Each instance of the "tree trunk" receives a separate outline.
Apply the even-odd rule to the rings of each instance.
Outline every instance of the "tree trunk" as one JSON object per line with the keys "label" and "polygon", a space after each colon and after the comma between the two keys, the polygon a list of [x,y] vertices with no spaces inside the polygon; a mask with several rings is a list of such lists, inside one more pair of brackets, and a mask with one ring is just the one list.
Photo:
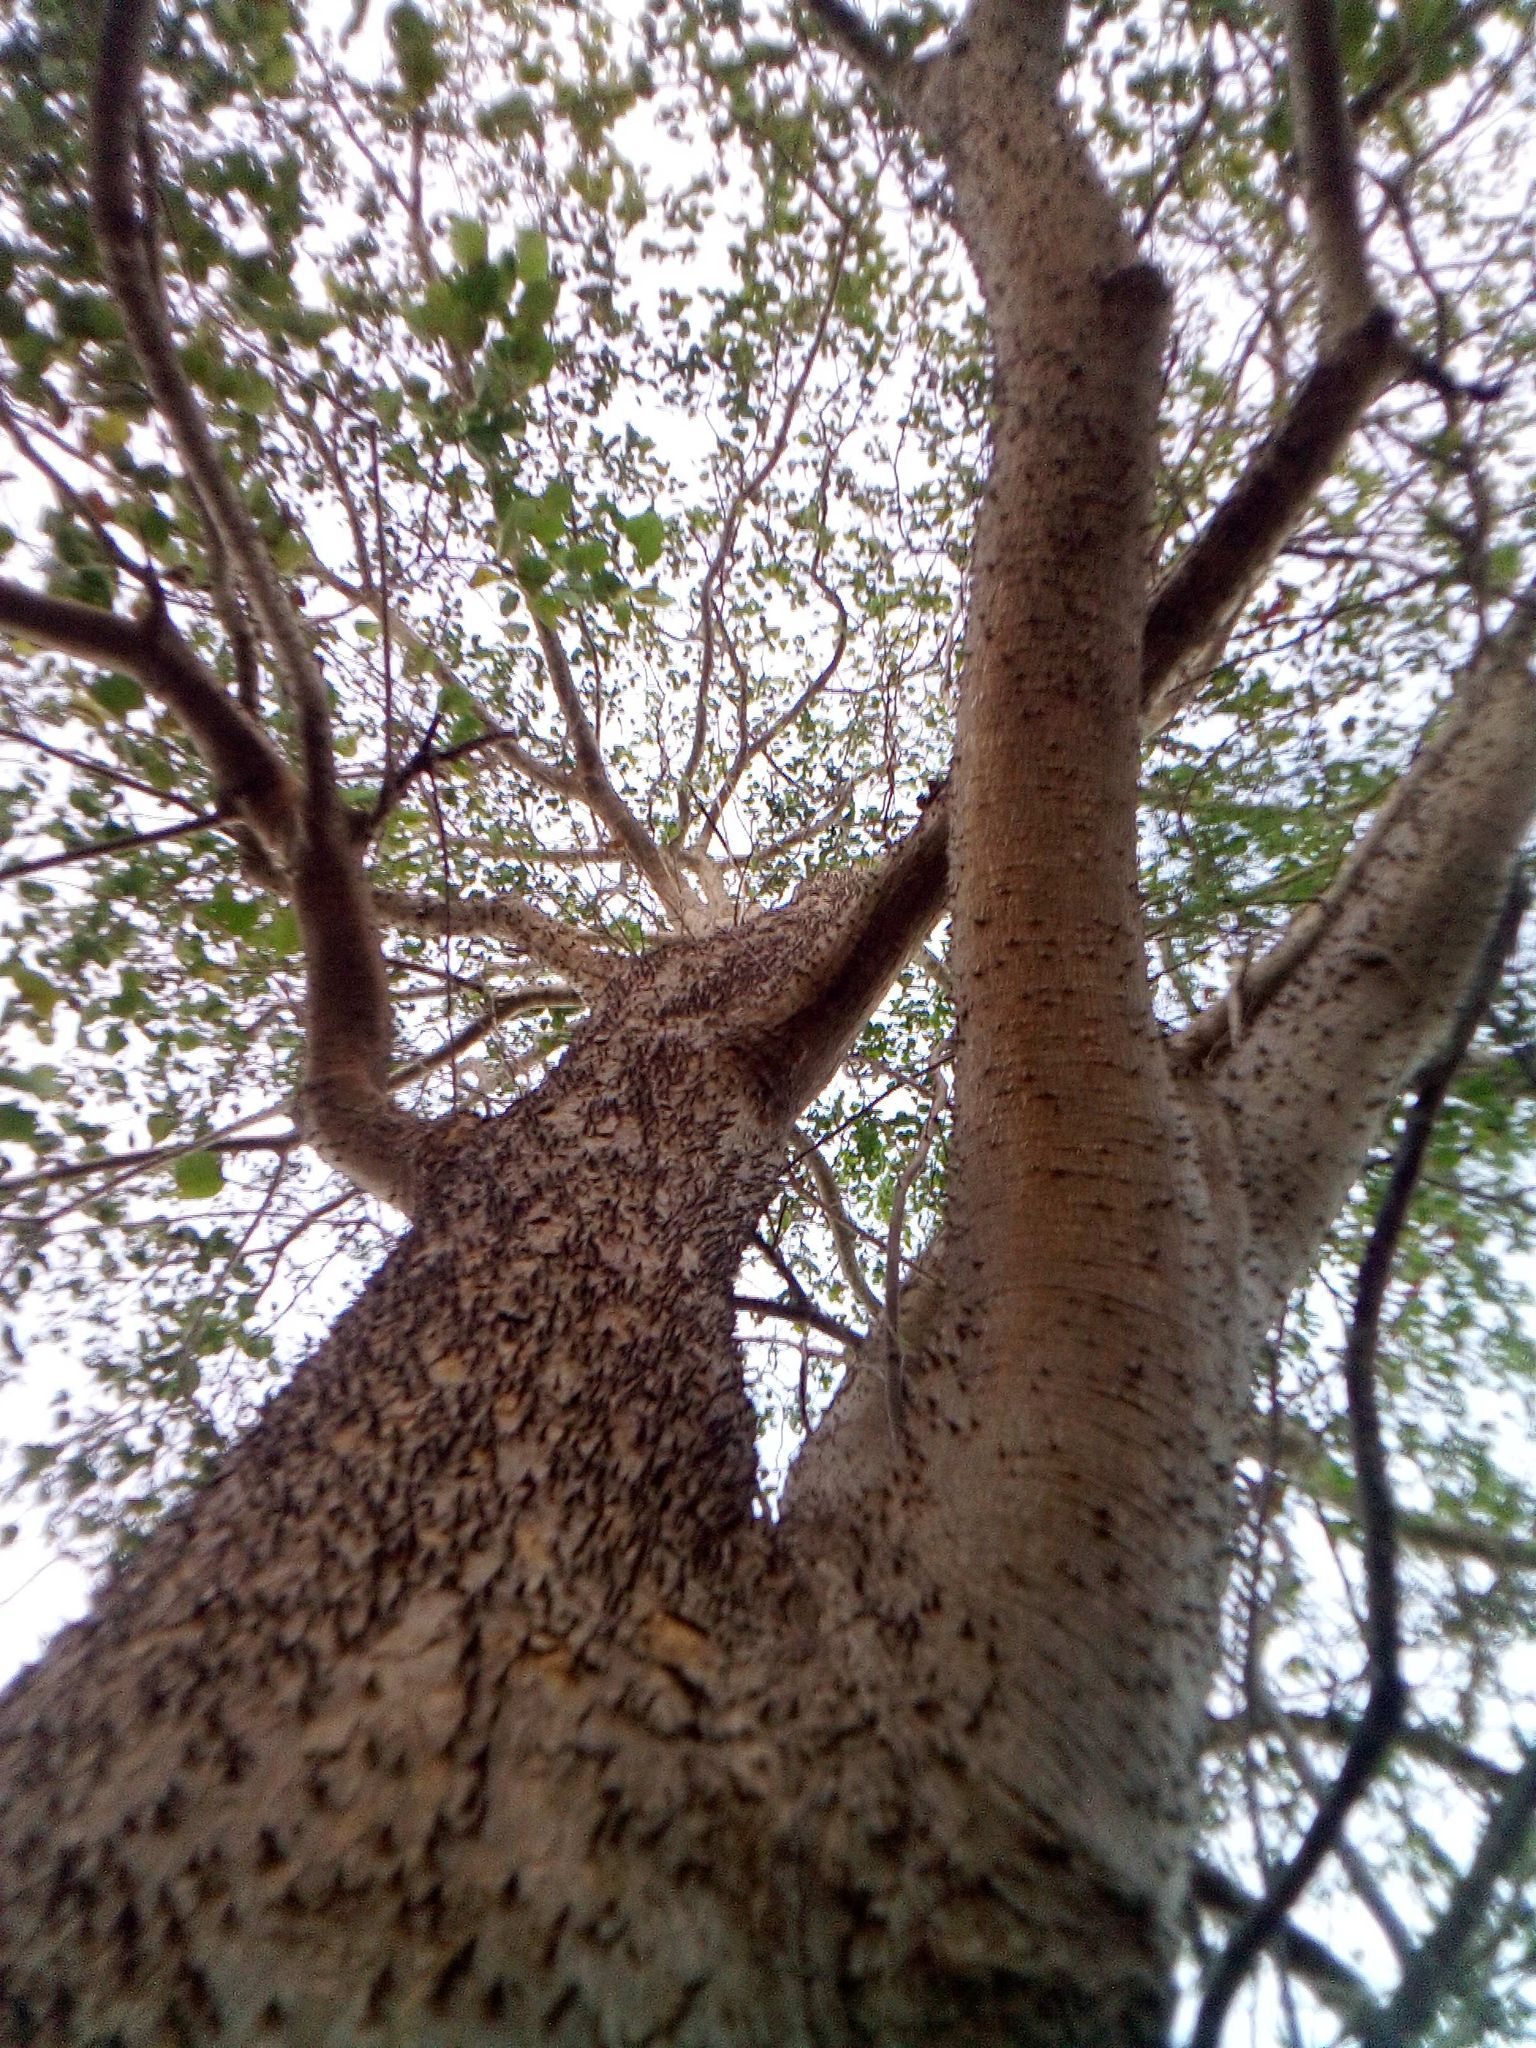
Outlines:
{"label": "tree trunk", "polygon": [[[734,1273],[781,1162],[790,1115],[760,1024],[846,912],[846,888],[716,940],[667,947],[624,974],[546,1085],[495,1122],[455,1126],[422,1220],[208,1489],[181,1511],[5,1704],[6,1991],[19,2040],[727,2042],[1150,2042],[1159,2038],[1165,1955],[1146,1905],[1117,1897],[1007,1765],[1021,1738],[1014,1623],[963,1527],[945,1555],[920,1452],[877,1439],[862,1499],[772,1524],[756,1516],[752,1418],[731,1333]],[[912,1412],[931,1434],[943,1402],[920,1373]],[[879,1505],[915,1514],[905,1547]]]}
{"label": "tree trunk", "polygon": [[[1056,98],[1063,11],[982,0],[903,92],[945,161],[997,345],[995,461],[976,541],[954,798],[955,977],[959,1011],[953,1211],[944,1250],[807,1443],[777,1524],[756,1510],[753,1418],[731,1334],[736,1269],[783,1165],[789,1130],[937,907],[945,857],[940,807],[891,862],[712,939],[674,942],[605,975],[592,1015],[549,1080],[499,1118],[429,1129],[397,1172],[375,1004],[360,1063],[345,973],[330,990],[312,1093],[345,1082],[330,1138],[380,1186],[421,1191],[412,1234],[224,1467],[0,1706],[1,1987],[16,2040],[151,2048],[168,2041],[449,2044],[1151,2048],[1165,2039],[1247,1360],[1403,1078],[1465,981],[1536,791],[1526,627],[1487,642],[1465,698],[1297,956],[1228,1045],[1208,1031],[1178,1076],[1151,1015],[1135,888],[1137,748],[1162,286],[1135,254]],[[339,901],[353,882],[349,841],[325,871]],[[375,1146],[341,1130],[359,1100]]]}

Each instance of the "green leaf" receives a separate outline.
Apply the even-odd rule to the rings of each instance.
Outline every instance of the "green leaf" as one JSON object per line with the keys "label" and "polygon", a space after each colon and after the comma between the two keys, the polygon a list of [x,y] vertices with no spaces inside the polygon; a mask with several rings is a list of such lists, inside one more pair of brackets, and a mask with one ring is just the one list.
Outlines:
{"label": "green leaf", "polygon": [[12,961],[4,971],[13,982],[24,1004],[46,1024],[50,1019],[54,1008],[61,999],[61,992],[45,976],[17,961]]}
{"label": "green leaf", "polygon": [[273,950],[288,956],[297,955],[301,949],[301,940],[296,914],[290,905],[281,905],[268,920],[264,935],[267,942]]}
{"label": "green leaf", "polygon": [[537,105],[529,93],[519,90],[511,93],[478,113],[475,118],[477,130],[488,140],[512,140],[524,134],[538,135],[542,127],[542,121]]}
{"label": "green leaf", "polygon": [[530,227],[520,230],[515,244],[518,275],[525,284],[540,283],[549,277],[549,255],[547,237],[538,229]]}
{"label": "green leaf", "polygon": [[624,530],[634,550],[637,561],[642,568],[652,567],[660,558],[665,545],[666,534],[665,523],[653,508],[622,521]]}
{"label": "green leaf", "polygon": [[36,1140],[38,1129],[38,1116],[36,1111],[18,1103],[0,1103],[0,1140],[9,1142],[32,1143]]}
{"label": "green leaf", "polygon": [[114,715],[124,715],[142,707],[146,700],[144,689],[134,677],[118,672],[111,672],[93,678],[88,686],[90,697],[103,708]]}
{"label": "green leaf", "polygon": [[200,913],[204,921],[235,937],[246,937],[253,931],[262,918],[263,906],[259,901],[237,896],[229,883],[220,883],[214,889],[208,902]]}
{"label": "green leaf", "polygon": [[186,1200],[206,1200],[216,1195],[222,1188],[224,1179],[221,1158],[216,1154],[205,1150],[182,1155],[173,1163],[172,1172],[178,1193]]}
{"label": "green leaf", "polygon": [[423,106],[447,76],[447,63],[438,48],[436,27],[426,14],[410,0],[400,0],[385,19],[406,102],[413,107]]}
{"label": "green leaf", "polygon": [[95,417],[89,424],[89,437],[96,447],[106,453],[116,453],[127,446],[132,430],[132,421],[121,412],[106,412]]}
{"label": "green leaf", "polygon": [[483,221],[460,216],[452,216],[449,223],[449,238],[456,262],[465,271],[488,261],[488,232]]}

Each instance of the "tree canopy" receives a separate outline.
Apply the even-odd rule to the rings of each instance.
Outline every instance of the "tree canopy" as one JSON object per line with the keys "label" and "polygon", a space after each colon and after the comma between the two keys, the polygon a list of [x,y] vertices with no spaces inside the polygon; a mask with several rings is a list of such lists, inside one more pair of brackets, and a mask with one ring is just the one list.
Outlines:
{"label": "tree canopy", "polygon": [[[810,13],[718,0],[608,10],[505,0],[342,10],[246,0],[170,9],[152,29],[144,126],[119,141],[154,200],[154,275],[174,315],[174,362],[292,608],[315,693],[296,701],[206,482],[178,451],[91,214],[90,41],[63,0],[9,0],[0,127],[0,424],[7,497],[0,698],[9,907],[3,944],[4,1309],[14,1369],[61,1383],[52,1431],[15,1449],[17,1497],[94,1560],[130,1547],[201,1477],[400,1228],[391,1160],[365,1162],[300,1114],[305,961],[274,828],[321,719],[385,933],[386,1005],[342,944],[332,1014],[338,1100],[367,1054],[403,1109],[476,1117],[525,1089],[558,1056],[613,950],[718,930],[895,846],[943,791],[990,393],[985,331],[939,167],[844,54],[864,32],[830,0]],[[1254,0],[1106,0],[1072,18],[1068,91],[1140,247],[1170,279],[1140,841],[1158,1012],[1170,1031],[1240,1034],[1246,978],[1378,813],[1464,669],[1529,599],[1536,554],[1536,170],[1529,0],[1343,0],[1336,39],[1383,319],[1341,324],[1304,253],[1308,178],[1283,40]],[[1438,1115],[1384,1305],[1378,1383],[1400,1516],[1402,1644],[1414,1705],[1330,1885],[1332,1955],[1293,1931],[1269,2024],[1276,2039],[1318,2040],[1317,2002],[1345,2019],[1443,1915],[1519,1763],[1536,1597],[1536,1374],[1526,1273],[1536,1229],[1536,983],[1517,952]],[[1273,1344],[1238,1476],[1240,1521],[1208,1759],[1209,1830],[1190,1941],[1205,1953],[1295,1845],[1364,1705],[1360,1494],[1339,1360],[1361,1260],[1394,1163],[1389,1131]],[[939,926],[808,1114],[739,1289],[763,1423],[765,1513],[791,1446],[913,1274],[943,1216],[952,994]],[[1528,2039],[1536,1955],[1508,1860],[1437,2039]],[[1178,621],[1226,519],[1232,614],[1192,644]],[[919,53],[947,19],[927,4],[885,12],[882,49]],[[265,755],[198,710],[207,677],[272,735]],[[186,699],[143,673],[150,637]]]}

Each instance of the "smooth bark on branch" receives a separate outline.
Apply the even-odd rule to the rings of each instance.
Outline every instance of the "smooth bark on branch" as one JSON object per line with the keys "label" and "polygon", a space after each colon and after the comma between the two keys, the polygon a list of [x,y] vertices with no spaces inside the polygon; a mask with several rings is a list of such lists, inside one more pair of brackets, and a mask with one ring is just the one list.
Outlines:
{"label": "smooth bark on branch", "polygon": [[376,887],[372,895],[377,914],[383,921],[415,932],[497,937],[519,952],[572,979],[581,988],[599,987],[612,971],[615,958],[599,943],[541,911],[521,897],[506,891],[492,898],[454,897],[451,901]]}
{"label": "smooth bark on branch", "polygon": [[1446,709],[1321,902],[1299,916],[1238,987],[1241,1040],[1231,1044],[1231,1004],[1197,1018],[1174,1048],[1181,1060],[1205,1061],[1232,1118],[1254,1232],[1250,1285],[1268,1323],[1306,1272],[1392,1099],[1434,1048],[1454,1011],[1495,917],[1536,799],[1536,680],[1531,669],[1536,603],[1527,592],[1469,663]]}
{"label": "smooth bark on branch", "polygon": [[1235,620],[1326,481],[1370,405],[1405,373],[1390,313],[1370,310],[1358,327],[1340,336],[1303,381],[1285,417],[1264,441],[1196,539],[1177,558],[1157,588],[1148,613],[1142,659],[1143,719],[1149,733],[1163,729],[1196,698]]}
{"label": "smooth bark on branch", "polygon": [[1321,301],[1324,348],[1329,348],[1364,324],[1374,308],[1360,208],[1355,129],[1345,97],[1343,66],[1339,47],[1337,0],[1286,0],[1284,12],[1290,67],[1290,104],[1304,192],[1312,266]]}

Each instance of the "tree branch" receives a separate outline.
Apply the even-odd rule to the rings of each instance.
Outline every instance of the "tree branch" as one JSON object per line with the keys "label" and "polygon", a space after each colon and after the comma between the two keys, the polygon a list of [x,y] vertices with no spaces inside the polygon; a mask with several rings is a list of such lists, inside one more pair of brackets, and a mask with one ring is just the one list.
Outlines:
{"label": "tree branch", "polygon": [[785,1299],[738,1294],[732,1299],[736,1310],[758,1317],[780,1319],[812,1328],[845,1346],[854,1347],[863,1341],[862,1334],[819,1308],[807,1298]]}
{"label": "tree branch", "polygon": [[399,890],[375,889],[374,902],[379,916],[396,927],[421,933],[499,938],[527,957],[569,978],[580,990],[595,991],[606,985],[619,965],[615,957],[599,943],[509,892],[490,898],[456,898],[450,906],[436,896],[417,896]]}
{"label": "tree branch", "polygon": [[1360,2033],[1362,2048],[1406,2048],[1427,2031],[1463,1970],[1468,1949],[1485,1920],[1493,1889],[1527,1850],[1536,1809],[1536,1750],[1532,1750],[1509,1782],[1466,1872],[1455,1886],[1443,1916],[1409,1962],[1394,1996]]}
{"label": "tree branch", "polygon": [[1324,349],[1330,350],[1366,322],[1377,305],[1369,277],[1364,233],[1360,215],[1355,130],[1346,101],[1338,40],[1336,0],[1285,0],[1284,12],[1290,64],[1290,105],[1304,193],[1311,253],[1320,292]]}
{"label": "tree branch", "polygon": [[[1404,1724],[1396,1738],[1398,1749],[1448,1773],[1479,1792],[1501,1791],[1507,1784],[1512,1772],[1426,1722]],[[1269,1704],[1257,1709],[1250,1703],[1246,1712],[1209,1718],[1210,1746],[1245,1744],[1264,1734],[1279,1734]],[[1332,1709],[1317,1714],[1286,1709],[1286,1718],[1298,1736],[1347,1748],[1358,1727],[1358,1718]],[[1399,1536],[1405,1536],[1407,1517],[1399,1515]]]}
{"label": "tree branch", "polygon": [[175,444],[229,571],[243,589],[275,662],[294,715],[303,774],[300,826],[292,862],[292,894],[307,961],[303,1117],[323,1155],[353,1178],[404,1209],[413,1206],[420,1126],[389,1102],[387,1091],[391,1021],[387,984],[368,892],[348,821],[338,801],[327,689],[306,629],[216,446],[177,353],[162,289],[152,227],[142,207],[142,86],[157,0],[106,0],[91,116],[90,211],[103,266],[151,396]]}
{"label": "tree branch", "polygon": [[448,1064],[480,1042],[499,1024],[515,1017],[552,1006],[573,1006],[580,1001],[579,991],[570,985],[553,984],[515,990],[493,999],[482,1012],[433,1051],[406,1062],[395,1069],[391,1076],[391,1087],[400,1087]]}
{"label": "tree branch", "polygon": [[571,775],[531,754],[512,733],[502,730],[434,644],[417,630],[396,606],[388,604],[377,589],[358,586],[318,562],[315,573],[334,591],[378,619],[382,630],[386,610],[393,638],[402,647],[463,694],[485,726],[487,731],[436,758],[441,761],[484,748],[492,748],[533,784],[565,799],[580,796],[579,786]]}
{"label": "tree branch", "polygon": [[[1270,1946],[1276,1963],[1303,1981],[1314,1996],[1347,2025],[1356,2025],[1373,2004],[1370,1988],[1360,1976],[1317,1939],[1287,1921],[1278,1928]],[[1228,1921],[1245,1921],[1259,1903],[1229,1875],[1209,1863],[1199,1862],[1191,1875],[1191,1896],[1199,1907]]]}
{"label": "tree branch", "polygon": [[577,777],[584,802],[627,851],[675,924],[686,933],[708,927],[708,916],[702,903],[612,783],[558,634],[530,601],[530,607],[549,679],[566,725],[576,759]]}
{"label": "tree branch", "polygon": [[157,829],[116,834],[47,856],[16,862],[0,867],[0,883],[92,860],[110,854],[184,837],[222,822],[228,814],[220,809],[214,809]]}
{"label": "tree branch", "polygon": [[1452,1079],[1502,976],[1529,898],[1524,883],[1517,880],[1507,891],[1502,912],[1484,944],[1441,1052],[1424,1072],[1393,1156],[1389,1180],[1361,1266],[1356,1301],[1343,1359],[1362,1533],[1369,1684],[1367,1700],[1337,1776],[1293,1856],[1222,1953],[1204,1996],[1191,2038],[1191,2048],[1217,2048],[1228,2006],[1254,1961],[1264,1950],[1326,1856],[1338,1845],[1348,1814],[1362,1797],[1403,1720],[1407,1694],[1400,1672],[1396,1512],[1381,1432],[1374,1370],[1381,1315],[1401,1233],[1414,1195],[1430,1136]]}
{"label": "tree branch", "polygon": [[1536,685],[1529,666],[1536,633],[1536,591],[1515,602],[1502,628],[1488,637],[1464,673],[1445,712],[1321,901],[1302,914],[1242,979],[1234,1000],[1202,1013],[1171,1045],[1176,1065],[1215,1064],[1217,1089],[1232,1115],[1249,1215],[1256,1275],[1267,1277],[1271,1320],[1308,1268],[1398,1089],[1435,1047],[1477,962],[1536,801]]}
{"label": "tree branch", "polygon": [[902,842],[865,876],[815,973],[785,984],[773,1013],[762,1021],[762,1044],[772,1093],[797,1109],[810,1101],[833,1074],[858,1030],[942,911],[947,880],[950,810],[947,791],[940,791]]}
{"label": "tree branch", "polygon": [[802,0],[807,12],[820,26],[835,49],[872,84],[888,96],[898,100],[912,76],[911,62],[894,49],[849,0]]}
{"label": "tree branch", "polygon": [[69,599],[36,593],[0,577],[0,628],[47,650],[133,675],[177,716],[207,766],[220,807],[234,811],[253,829],[265,850],[280,863],[289,857],[297,825],[297,789],[290,769],[263,730],[241,709],[177,630],[158,594],[152,594],[147,609],[132,619]]}
{"label": "tree branch", "polygon": [[859,1260],[853,1225],[842,1199],[835,1177],[815,1142],[797,1128],[797,1134],[805,1143],[800,1158],[808,1170],[831,1235],[840,1270],[852,1295],[878,1323],[884,1311],[884,1305],[864,1274]]}
{"label": "tree branch", "polygon": [[1376,309],[1355,330],[1342,336],[1304,381],[1287,416],[1261,446],[1201,532],[1161,580],[1149,609],[1143,644],[1142,691],[1144,732],[1155,733],[1172,721],[1198,694],[1235,620],[1336,465],[1366,410],[1406,371],[1391,315]]}

